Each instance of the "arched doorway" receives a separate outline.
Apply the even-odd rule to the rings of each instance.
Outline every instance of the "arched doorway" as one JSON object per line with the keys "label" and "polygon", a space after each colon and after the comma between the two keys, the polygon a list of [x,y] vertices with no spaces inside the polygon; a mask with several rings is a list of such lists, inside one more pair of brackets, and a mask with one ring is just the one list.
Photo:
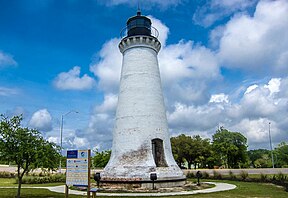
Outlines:
{"label": "arched doorway", "polygon": [[165,159],[165,157],[163,145],[163,140],[162,140],[158,138],[152,140],[152,151],[153,157],[157,168],[158,167],[167,167],[167,163]]}

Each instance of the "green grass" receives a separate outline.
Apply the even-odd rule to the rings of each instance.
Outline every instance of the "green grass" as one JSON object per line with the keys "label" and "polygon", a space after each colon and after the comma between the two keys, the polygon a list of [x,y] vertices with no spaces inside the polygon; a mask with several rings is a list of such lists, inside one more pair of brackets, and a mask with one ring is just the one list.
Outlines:
{"label": "green grass", "polygon": [[[62,198],[65,196],[63,195],[65,194],[52,192],[46,189],[30,189],[25,188],[21,189],[21,198]],[[0,198],[15,198],[15,196],[17,193],[17,189],[1,189],[0,187]],[[86,196],[81,196],[73,195],[69,195],[69,198],[79,198],[88,197]]]}
{"label": "green grass", "polygon": [[[202,194],[194,196],[188,196],[184,198],[196,198],[200,197],[219,198],[231,198],[229,197],[238,198],[258,198],[262,197],[269,198],[287,198],[288,196],[288,192],[285,191],[283,187],[281,187],[268,183],[245,182],[233,181],[219,180],[215,180],[215,182],[221,182],[233,184],[237,186],[237,188],[233,190],[221,192],[206,194]],[[212,181],[214,180],[210,180],[208,181]]]}
{"label": "green grass", "polygon": [[[213,193],[205,194],[201,194],[185,196],[173,196],[178,198],[182,197],[187,198],[228,198],[232,197],[235,198],[256,198],[254,197],[261,198],[288,198],[288,192],[285,191],[283,187],[280,187],[272,184],[266,183],[244,182],[235,181],[217,180],[212,180],[200,180],[203,181],[207,181],[222,182],[227,183],[234,184],[238,187],[233,190],[222,192]],[[45,189],[27,189],[23,188],[21,191],[21,197],[26,198],[34,198],[38,197],[51,198],[63,198],[64,194],[57,193],[51,192]],[[17,189],[6,189],[0,188],[0,198],[11,198],[16,196]],[[15,181],[10,182],[10,185],[8,180],[0,179],[0,185],[2,186],[4,185],[9,186],[16,186],[15,184],[11,184]],[[69,195],[69,198],[80,198],[86,196]],[[34,186],[48,186],[48,184],[39,184],[37,185],[31,185]],[[60,184],[50,184],[49,185],[55,186]],[[103,197],[97,196],[97,198],[105,198]],[[5,185],[1,182],[6,181]],[[172,198],[171,197],[161,197],[164,198]],[[22,186],[27,186],[26,184]]]}
{"label": "green grass", "polygon": [[[0,187],[18,187],[18,184],[14,183],[17,181],[15,179],[11,178],[0,178]],[[43,184],[22,184],[23,187],[28,187],[33,186],[31,187],[42,186],[51,186],[64,185],[64,183],[47,183]]]}

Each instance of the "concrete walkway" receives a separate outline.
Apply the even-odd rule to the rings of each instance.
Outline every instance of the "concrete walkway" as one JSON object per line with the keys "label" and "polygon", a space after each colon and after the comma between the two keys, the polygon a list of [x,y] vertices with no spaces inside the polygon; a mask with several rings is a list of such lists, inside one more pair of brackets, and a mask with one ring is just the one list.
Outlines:
{"label": "concrete walkway", "polygon": [[[224,191],[231,190],[236,188],[236,185],[224,183],[212,182],[203,182],[209,184],[213,184],[216,186],[214,187],[201,190],[187,191],[176,192],[156,193],[101,193],[97,193],[98,196],[104,196],[111,197],[115,196],[128,197],[137,197],[141,196],[150,197],[169,196],[184,195],[188,195],[204,193],[210,193]],[[33,188],[38,188],[47,189],[53,192],[62,193],[66,192],[65,191],[65,185],[60,185],[62,186],[48,187],[32,187]],[[80,195],[86,195],[86,192],[82,191],[73,190],[69,190],[69,194]],[[31,187],[27,187],[27,188],[31,188]]]}

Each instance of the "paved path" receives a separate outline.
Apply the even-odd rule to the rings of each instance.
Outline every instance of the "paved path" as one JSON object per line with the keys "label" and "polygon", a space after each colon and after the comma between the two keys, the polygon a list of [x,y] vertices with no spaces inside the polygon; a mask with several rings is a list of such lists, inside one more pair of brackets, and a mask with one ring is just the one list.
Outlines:
{"label": "paved path", "polygon": [[195,169],[188,170],[184,169],[183,171],[186,175],[189,172],[191,172],[195,174],[198,170],[202,172],[206,172],[210,175],[213,175],[214,173],[214,171],[223,175],[229,175],[230,173],[231,172],[236,175],[239,175],[243,171],[247,172],[249,175],[258,174],[280,174],[278,173],[288,174],[288,168],[258,168],[260,169],[253,168],[255,169],[199,169],[193,170]]}
{"label": "paved path", "polygon": [[[176,192],[156,193],[101,193],[97,193],[98,196],[104,196],[111,197],[115,196],[128,197],[136,197],[143,196],[148,197],[169,196],[184,195],[188,195],[204,193],[211,193],[215,192],[231,190],[236,188],[236,186],[232,184],[213,182],[203,182],[209,184],[213,184],[216,186],[214,187],[201,190],[187,191]],[[48,187],[22,187],[25,188],[36,188],[47,189],[53,192],[62,193],[66,192],[65,191],[65,185],[60,185],[62,186]],[[69,194],[80,195],[86,195],[86,192],[82,191],[73,190],[69,190]],[[1,188],[12,188],[10,187],[0,187]]]}

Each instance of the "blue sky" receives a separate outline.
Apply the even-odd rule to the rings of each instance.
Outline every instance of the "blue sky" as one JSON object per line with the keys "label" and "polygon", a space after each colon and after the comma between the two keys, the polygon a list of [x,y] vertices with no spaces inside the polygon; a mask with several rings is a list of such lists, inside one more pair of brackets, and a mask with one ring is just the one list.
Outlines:
{"label": "blue sky", "polygon": [[[288,140],[288,1],[284,0],[271,1],[267,0],[201,0],[197,1],[179,0],[148,0],[140,2],[142,14],[151,18],[153,25],[159,30],[162,47],[158,57],[170,131],[172,136],[184,133],[188,135],[200,134],[203,138],[211,138],[219,125],[233,131],[238,131],[247,137],[249,149],[262,148],[269,148],[268,127],[270,121],[273,145],[277,146],[279,142]],[[119,0],[66,0],[61,1],[51,0],[12,0],[0,2],[0,113],[10,116],[22,113],[24,117],[23,125],[39,129],[48,140],[59,143],[60,117],[64,114],[64,148],[89,148],[110,149],[121,67],[121,54],[118,49],[120,33],[128,18],[136,14],[137,1]],[[78,115],[73,112],[66,115],[69,111],[79,111]]]}

